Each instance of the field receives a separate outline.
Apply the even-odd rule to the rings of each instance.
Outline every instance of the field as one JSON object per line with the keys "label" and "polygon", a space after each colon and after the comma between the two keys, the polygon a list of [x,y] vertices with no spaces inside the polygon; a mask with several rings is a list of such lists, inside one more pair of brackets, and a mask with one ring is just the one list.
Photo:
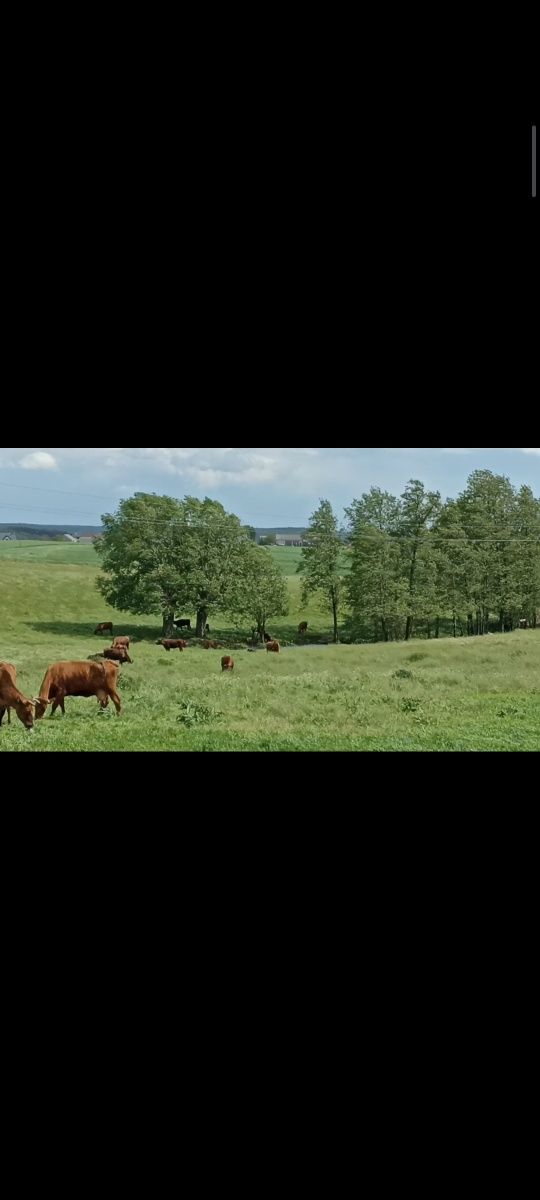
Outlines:
{"label": "field", "polygon": [[[120,690],[125,711],[118,720],[112,708],[101,716],[94,700],[67,700],[67,717],[47,718],[29,735],[14,716],[0,731],[0,751],[221,750],[537,750],[540,745],[540,630],[478,639],[370,646],[287,646],[279,657],[240,649],[233,652],[237,668],[234,677],[220,675],[220,654],[192,646],[183,654],[167,654],[154,644],[161,632],[158,619],[122,616],[107,609],[94,587],[99,565],[93,548],[74,544],[0,543],[0,659],[18,666],[20,687],[27,695],[36,696],[48,664],[63,659],[85,659],[108,643],[92,635],[96,622],[110,618],[118,631],[138,638],[133,650],[134,665],[121,668]],[[286,641],[292,641],[299,619],[308,619],[313,639],[329,634],[329,616],[300,606],[299,581],[294,573],[301,553],[296,550],[274,550],[292,591],[290,617],[272,624],[272,633]],[[241,632],[213,614],[210,626],[218,638],[241,640]]]}

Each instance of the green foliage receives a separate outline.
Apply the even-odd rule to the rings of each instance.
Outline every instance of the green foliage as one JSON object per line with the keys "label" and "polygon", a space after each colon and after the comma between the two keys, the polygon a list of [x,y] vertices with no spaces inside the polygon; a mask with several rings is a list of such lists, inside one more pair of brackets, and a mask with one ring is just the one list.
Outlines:
{"label": "green foliage", "polygon": [[221,504],[207,498],[202,501],[191,497],[181,500],[140,493],[121,502],[117,515],[106,514],[103,518],[104,533],[96,548],[102,559],[104,572],[99,584],[102,594],[109,604],[120,611],[144,614],[161,614],[163,621],[163,636],[171,636],[176,610],[196,611],[199,636],[203,633],[206,620],[212,610],[229,608],[251,545],[247,532],[236,516],[227,513]]}
{"label": "green foliage", "polygon": [[266,630],[270,618],[287,615],[289,608],[289,594],[286,581],[280,570],[275,564],[268,550],[251,545],[242,565],[242,572],[236,576],[229,601],[229,611],[231,615],[246,619],[250,625],[254,623],[261,640]]}
{"label": "green foliage", "polygon": [[198,725],[207,725],[213,722],[221,715],[216,708],[197,703],[191,699],[180,702],[180,713],[176,720],[188,728]]}
{"label": "green foliage", "polygon": [[316,512],[312,515],[306,537],[308,544],[302,551],[302,559],[299,569],[303,576],[302,599],[306,604],[311,595],[319,595],[328,611],[332,612],[334,623],[334,640],[336,644],[339,640],[339,611],[343,590],[342,560],[343,546],[337,518],[329,501],[322,500]]}
{"label": "green foliage", "polygon": [[540,503],[527,487],[517,491],[506,478],[487,471],[473,472],[462,495],[442,505],[438,492],[428,492],[419,481],[411,481],[400,499],[374,488],[347,509],[353,560],[347,589],[355,623],[361,628],[370,627],[374,640],[407,640],[417,631],[438,638],[442,621],[450,621],[454,636],[488,632],[492,623],[502,632],[516,627],[523,617],[534,627],[540,602]]}

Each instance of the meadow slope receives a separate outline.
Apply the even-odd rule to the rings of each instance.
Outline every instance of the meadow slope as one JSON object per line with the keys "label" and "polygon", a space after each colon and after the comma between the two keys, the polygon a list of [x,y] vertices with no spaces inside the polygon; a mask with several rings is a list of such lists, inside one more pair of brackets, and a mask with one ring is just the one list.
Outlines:
{"label": "meadow slope", "polygon": [[[280,657],[234,649],[237,668],[234,677],[220,675],[220,654],[192,646],[183,654],[167,654],[153,643],[160,634],[159,620],[118,614],[108,610],[95,588],[98,565],[93,548],[58,544],[0,543],[0,659],[18,666],[20,687],[27,695],[36,695],[48,665],[55,660],[85,659],[107,643],[92,634],[97,621],[113,619],[117,633],[129,633],[138,639],[133,649],[134,664],[121,669],[122,718],[117,720],[113,709],[99,716],[95,701],[68,700],[66,718],[44,719],[29,736],[15,717],[0,732],[0,751],[221,750],[537,750],[540,745],[540,630],[462,640],[420,641],[400,645],[286,647]],[[301,608],[292,550],[282,562],[291,593],[291,616],[271,625],[274,635],[292,641],[300,617],[308,619],[314,637],[329,634],[329,618],[315,608]],[[226,640],[241,637],[226,620],[211,616],[212,632]]]}

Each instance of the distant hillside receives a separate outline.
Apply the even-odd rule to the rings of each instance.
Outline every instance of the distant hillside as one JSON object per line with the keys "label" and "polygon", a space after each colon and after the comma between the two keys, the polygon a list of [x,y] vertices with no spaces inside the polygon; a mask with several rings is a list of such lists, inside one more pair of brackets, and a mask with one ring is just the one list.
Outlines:
{"label": "distant hillside", "polygon": [[17,540],[49,540],[58,538],[67,533],[73,536],[84,536],[97,535],[102,532],[102,526],[73,525],[69,524],[61,525],[35,525],[15,523],[0,523],[0,540],[9,535]]}
{"label": "distant hillside", "polygon": [[[77,537],[83,536],[98,535],[102,533],[102,526],[77,524],[40,524],[0,523],[0,540],[10,535],[17,540],[54,540],[67,533]],[[270,534],[283,535],[296,535],[300,537],[306,532],[305,527],[278,527],[274,526],[256,528],[257,541]]]}

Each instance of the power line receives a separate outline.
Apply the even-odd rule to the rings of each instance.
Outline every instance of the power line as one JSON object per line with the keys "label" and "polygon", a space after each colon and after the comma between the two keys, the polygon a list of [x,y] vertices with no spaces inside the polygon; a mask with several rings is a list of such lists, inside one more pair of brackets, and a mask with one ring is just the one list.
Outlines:
{"label": "power line", "polygon": [[[38,491],[47,494],[56,494],[70,496],[90,498],[112,502],[117,505],[121,503],[123,498],[117,495],[117,496],[70,491],[62,489],[52,489],[42,488],[36,485],[22,485],[0,480],[0,487],[6,487],[29,491]],[[251,516],[259,518],[261,517],[284,520],[288,519],[288,514],[263,512],[253,512]],[[152,496],[155,494],[153,493],[141,491],[143,495]],[[43,511],[61,511],[57,510],[47,509]],[[180,499],[177,497],[170,497],[170,499]]]}

